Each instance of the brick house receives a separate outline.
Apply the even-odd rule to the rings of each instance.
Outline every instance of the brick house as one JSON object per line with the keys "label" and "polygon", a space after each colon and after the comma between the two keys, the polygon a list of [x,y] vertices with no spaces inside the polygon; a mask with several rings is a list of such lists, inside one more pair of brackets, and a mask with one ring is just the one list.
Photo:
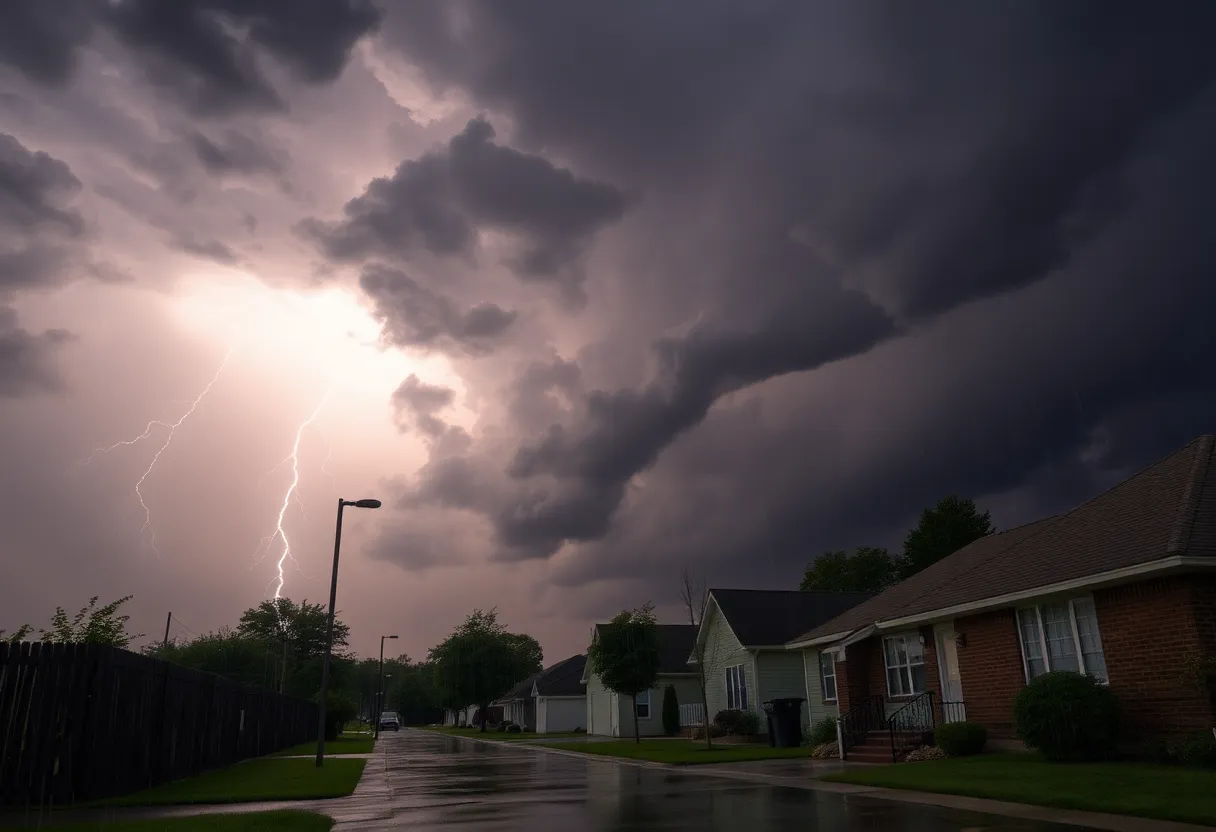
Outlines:
{"label": "brick house", "polygon": [[917,719],[939,722],[966,719],[986,725],[994,747],[1014,741],[1012,701],[1027,680],[1049,670],[1077,670],[1107,683],[1120,699],[1129,741],[1216,727],[1214,698],[1191,687],[1182,678],[1182,658],[1188,654],[1216,655],[1216,464],[1213,460],[1214,437],[1206,435],[1072,511],[983,538],[788,643],[787,648],[804,651],[804,661],[821,676],[821,697],[833,693],[847,748],[861,742],[856,759],[864,759],[866,735],[917,728]]}

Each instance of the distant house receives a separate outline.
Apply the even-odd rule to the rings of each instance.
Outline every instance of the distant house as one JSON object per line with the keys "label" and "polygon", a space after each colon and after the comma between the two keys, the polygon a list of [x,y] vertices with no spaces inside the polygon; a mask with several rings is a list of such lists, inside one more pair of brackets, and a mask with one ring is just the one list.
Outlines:
{"label": "distant house", "polygon": [[502,708],[504,719],[518,724],[527,732],[548,733],[559,731],[569,731],[585,726],[586,713],[585,692],[581,679],[586,661],[585,655],[578,655],[554,664],[526,678],[493,704]]}
{"label": "distant house", "polygon": [[536,717],[535,730],[540,734],[572,731],[586,728],[588,715],[586,691],[582,681],[587,661],[586,655],[577,655],[556,664],[549,668],[534,680],[531,693]]}
{"label": "distant house", "polygon": [[[816,675],[804,665],[802,655],[785,648],[789,640],[872,597],[872,593],[850,593],[767,590],[711,589],[708,594],[702,620],[695,643],[702,646],[706,673],[706,696],[709,719],[725,708],[755,712],[760,720],[761,730],[767,733],[767,722],[761,704],[776,698],[797,698],[806,700],[802,710],[803,725],[835,711],[834,705],[825,706]],[[687,657],[691,670],[696,671],[696,654]]]}
{"label": "distant house", "polygon": [[544,672],[543,670],[530,675],[502,697],[495,700],[494,704],[502,707],[504,719],[520,725],[523,730],[531,732],[536,730],[536,703],[533,691],[535,682]]}
{"label": "distant house", "polygon": [[966,719],[984,724],[998,745],[1014,738],[1013,698],[1028,680],[1048,671],[1077,671],[1107,684],[1120,697],[1128,739],[1145,739],[1191,731],[1208,731],[1216,722],[1213,698],[1185,683],[1180,668],[1186,654],[1216,654],[1216,465],[1213,436],[1201,436],[1173,454],[1069,512],[982,538],[873,598],[791,640],[789,647],[801,652],[808,668],[819,669],[822,689],[835,694],[837,710],[853,737],[846,737],[846,747],[868,732],[889,730],[888,718],[904,707],[936,722]]}
{"label": "distant house", "polygon": [[[699,703],[701,698],[697,676],[687,665],[687,658],[695,640],[697,628],[691,625],[659,625],[661,655],[658,680],[654,688],[639,694],[637,701],[638,734],[642,736],[660,736],[664,734],[661,710],[664,691],[668,684],[675,686],[679,703]],[[606,689],[588,660],[581,680],[586,690],[586,729],[589,734],[635,738],[631,697],[618,695]],[[593,642],[603,625],[598,623],[592,633]]]}

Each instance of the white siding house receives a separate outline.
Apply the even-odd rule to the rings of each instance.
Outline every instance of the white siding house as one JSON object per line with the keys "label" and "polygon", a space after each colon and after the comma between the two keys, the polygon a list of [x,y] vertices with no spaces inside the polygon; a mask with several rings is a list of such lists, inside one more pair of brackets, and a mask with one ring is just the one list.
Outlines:
{"label": "white siding house", "polygon": [[[679,704],[700,703],[701,697],[696,671],[687,665],[687,658],[696,635],[696,627],[689,625],[659,625],[661,645],[660,670],[655,688],[638,696],[637,734],[641,736],[661,736],[665,733],[662,717],[662,704],[665,690],[668,685],[674,686]],[[606,689],[588,661],[583,677],[586,691],[586,729],[589,734],[617,737],[635,738],[632,698],[616,694]]]}

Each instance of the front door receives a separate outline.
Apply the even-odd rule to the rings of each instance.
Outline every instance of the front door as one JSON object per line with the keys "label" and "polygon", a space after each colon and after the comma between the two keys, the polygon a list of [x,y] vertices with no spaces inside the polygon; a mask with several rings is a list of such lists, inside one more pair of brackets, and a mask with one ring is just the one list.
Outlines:
{"label": "front door", "polygon": [[943,722],[965,721],[966,717],[963,701],[963,693],[959,668],[956,635],[952,622],[935,625],[934,629],[941,685],[942,715]]}

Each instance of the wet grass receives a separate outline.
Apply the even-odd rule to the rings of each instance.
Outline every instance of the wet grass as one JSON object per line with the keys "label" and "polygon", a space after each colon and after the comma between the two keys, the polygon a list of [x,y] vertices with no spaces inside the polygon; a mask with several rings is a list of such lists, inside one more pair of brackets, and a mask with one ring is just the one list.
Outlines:
{"label": "wet grass", "polygon": [[[335,740],[327,740],[325,744],[325,756],[347,754],[364,754],[372,752],[374,741],[372,735],[354,735],[342,734]],[[315,755],[317,744],[315,740],[267,755],[271,757]]]}
{"label": "wet grass", "polygon": [[1050,763],[1034,754],[1024,754],[993,754],[860,769],[826,776],[822,779],[856,784],[978,797],[1068,809],[1111,813],[1216,826],[1216,771],[1131,763]]}
{"label": "wet grass", "polygon": [[99,820],[94,822],[44,826],[41,828],[60,832],[329,832],[335,822],[327,816],[309,812],[290,810],[279,811],[201,815],[182,817],[109,821]]}
{"label": "wet grass", "polygon": [[693,741],[681,739],[643,739],[640,743],[632,740],[622,740],[581,743],[546,743],[547,747],[595,755],[634,759],[678,765],[689,765],[774,759],[807,758],[811,753],[810,747],[780,748],[765,746],[731,745],[715,744],[712,749],[706,748],[704,741]]}
{"label": "wet grass", "polygon": [[158,786],[139,792],[107,799],[94,804],[100,806],[135,806],[236,803],[276,800],[297,800],[335,798],[350,795],[358,783],[366,762],[362,759],[336,758],[327,760],[322,768],[316,768],[313,759],[278,759],[263,757]]}

